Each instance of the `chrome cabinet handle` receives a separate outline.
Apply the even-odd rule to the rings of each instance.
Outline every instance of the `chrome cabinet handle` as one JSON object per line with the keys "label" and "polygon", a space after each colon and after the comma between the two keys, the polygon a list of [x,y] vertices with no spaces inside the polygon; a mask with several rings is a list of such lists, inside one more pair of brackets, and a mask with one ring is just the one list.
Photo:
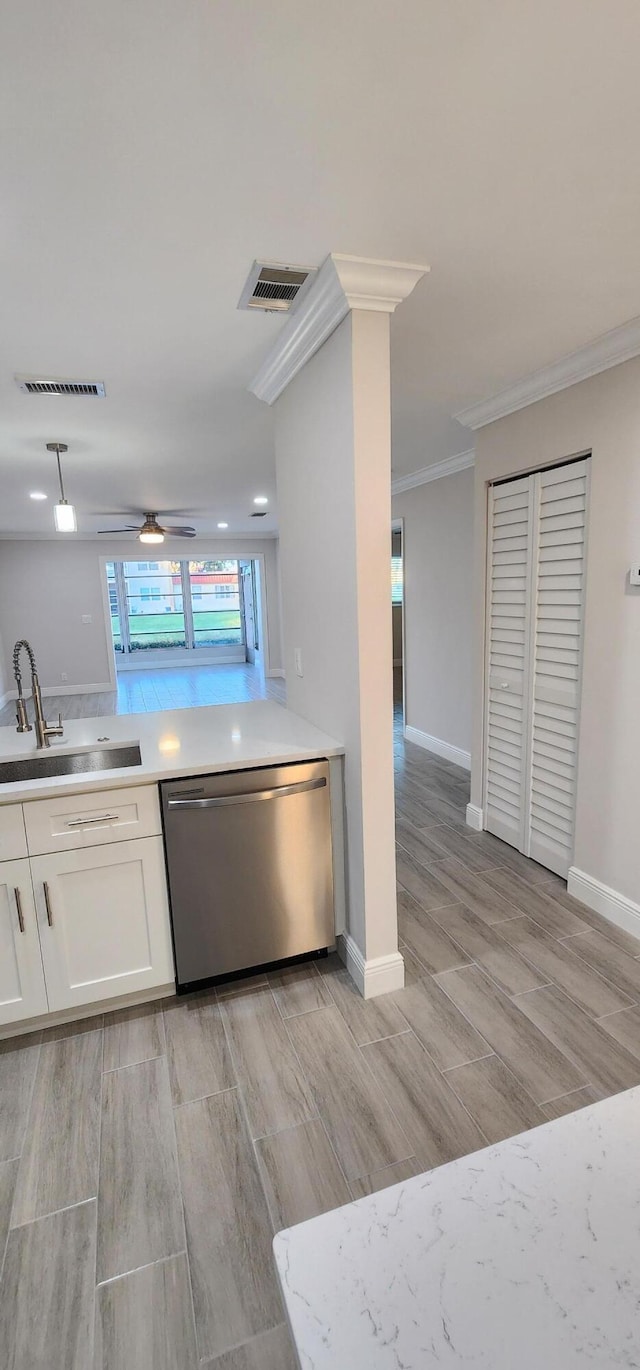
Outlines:
{"label": "chrome cabinet handle", "polygon": [[47,916],[47,920],[49,927],[53,927],[54,923],[50,899],[50,894],[48,884],[45,880],[43,883],[43,890],[45,905]]}
{"label": "chrome cabinet handle", "polygon": [[25,934],[25,926],[20,891],[17,887],[14,890],[14,895],[20,933]]}
{"label": "chrome cabinet handle", "polygon": [[120,815],[108,813],[94,817],[80,818],[72,820],[67,820],[67,827],[83,826],[91,824],[109,821],[114,821],[118,819]]}
{"label": "chrome cabinet handle", "polygon": [[197,808],[208,808],[249,803],[275,799],[298,793],[319,789],[327,785],[326,777],[255,792],[249,792],[199,799],[191,799],[169,798],[167,807],[171,810],[181,810]]}

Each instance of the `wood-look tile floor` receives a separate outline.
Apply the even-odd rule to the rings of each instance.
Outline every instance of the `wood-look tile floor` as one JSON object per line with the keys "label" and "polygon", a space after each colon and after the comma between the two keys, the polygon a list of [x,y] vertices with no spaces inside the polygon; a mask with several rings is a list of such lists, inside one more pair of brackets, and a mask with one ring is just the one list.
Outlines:
{"label": "wood-look tile floor", "polygon": [[[156,668],[127,671],[118,675],[117,688],[113,691],[45,697],[46,714],[51,719],[61,713],[63,720],[160,711],[216,704],[235,703],[267,698],[285,703],[285,683],[283,679],[267,677],[258,666],[240,663],[224,665]],[[0,710],[0,726],[12,726],[15,722],[15,704],[11,701]],[[28,704],[29,716],[32,717],[32,705]]]}
{"label": "wood-look tile floor", "polygon": [[469,778],[457,768],[404,742],[396,738],[399,857],[399,925],[407,979],[405,990],[364,1003],[335,958],[182,999],[120,1012],[0,1043],[0,1258],[5,1252],[0,1298],[0,1345],[7,1370],[291,1370],[295,1365],[270,1256],[273,1232],[640,1083],[640,944],[570,898],[562,882],[486,834],[470,834],[464,820]]}

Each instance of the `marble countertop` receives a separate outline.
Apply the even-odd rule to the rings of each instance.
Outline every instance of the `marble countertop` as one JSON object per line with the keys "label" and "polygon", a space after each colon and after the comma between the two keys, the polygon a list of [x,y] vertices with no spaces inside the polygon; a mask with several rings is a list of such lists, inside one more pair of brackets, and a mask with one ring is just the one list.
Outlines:
{"label": "marble countertop", "polygon": [[277,1267],[302,1370],[427,1370],[431,1367],[471,1367],[475,1370],[597,1370],[640,1366],[640,1088],[636,1088],[280,1233],[273,1240]]}
{"label": "marble countertop", "polygon": [[[343,746],[291,711],[272,701],[262,700],[231,705],[219,705],[135,715],[120,715],[65,721],[63,738],[52,740],[51,752],[67,752],[96,745],[99,738],[108,738],[111,743],[139,743],[143,762],[137,766],[41,779],[0,784],[0,804],[155,782],[163,779],[288,762],[315,757],[329,757],[343,754]],[[0,761],[35,755],[35,733],[18,734],[12,726],[0,728]]]}

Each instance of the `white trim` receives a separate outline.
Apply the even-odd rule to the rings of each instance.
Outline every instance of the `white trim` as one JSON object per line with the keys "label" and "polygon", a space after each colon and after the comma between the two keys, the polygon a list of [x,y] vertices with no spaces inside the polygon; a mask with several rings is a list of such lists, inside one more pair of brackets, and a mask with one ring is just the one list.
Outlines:
{"label": "white trim", "polygon": [[[81,684],[63,684],[59,686],[47,686],[41,687],[41,693],[43,697],[49,697],[66,696],[96,693],[111,692],[116,688],[108,681],[104,682]],[[6,691],[5,702],[10,702],[18,698],[17,689]],[[28,702],[31,697],[29,684],[25,696]]]}
{"label": "white trim", "polygon": [[483,831],[483,809],[475,804],[469,803],[466,808],[466,824],[475,831]]}
{"label": "white trim", "polygon": [[0,1040],[45,1028],[58,1026],[82,1019],[100,1015],[107,1009],[116,1009],[130,1007],[166,997],[176,997],[175,982],[132,992],[121,996],[37,1016],[22,1020],[18,1022],[0,1026]]}
{"label": "white trim", "polygon": [[12,699],[12,694],[10,690],[6,690],[3,694],[0,695],[0,710]]}
{"label": "white trim", "polygon": [[544,398],[640,355],[640,317],[636,317],[593,340],[575,351],[519,380],[495,395],[473,404],[455,414],[455,419],[464,426],[475,430]]}
{"label": "white trim", "polygon": [[475,466],[475,449],[469,449],[409,474],[392,480],[391,486],[392,496],[455,473]]}
{"label": "white trim", "polygon": [[600,914],[609,921],[640,938],[640,905],[629,898],[575,867],[570,867],[568,874],[567,888],[570,894],[588,907]]}
{"label": "white trim", "polygon": [[273,668],[265,672],[266,676],[270,678],[285,678],[285,672],[284,668]]}
{"label": "white trim", "polygon": [[435,754],[467,770],[471,770],[471,753],[407,724],[404,729],[404,736],[406,740]]}
{"label": "white trim", "polygon": [[330,253],[300,305],[289,317],[248,388],[260,399],[271,405],[352,309],[391,313],[410,293],[429,267],[420,265],[367,259]]}
{"label": "white trim", "polygon": [[370,999],[403,988],[405,983],[405,969],[402,954],[398,952],[371,960],[365,960],[358,945],[348,932],[337,937],[338,952],[364,999]]}
{"label": "white trim", "polygon": [[245,645],[239,645],[234,648],[231,644],[224,648],[222,644],[208,649],[182,649],[182,656],[179,648],[171,649],[157,649],[159,655],[155,656],[156,649],[145,649],[127,654],[118,654],[117,672],[120,676],[130,671],[145,670],[187,668],[233,664],[247,664]]}

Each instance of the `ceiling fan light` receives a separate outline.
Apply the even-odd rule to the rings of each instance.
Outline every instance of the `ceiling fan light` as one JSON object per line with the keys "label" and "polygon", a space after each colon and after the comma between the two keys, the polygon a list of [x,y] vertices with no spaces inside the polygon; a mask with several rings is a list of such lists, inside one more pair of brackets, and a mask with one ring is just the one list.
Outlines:
{"label": "ceiling fan light", "polygon": [[139,540],[144,543],[153,543],[158,544],[164,542],[164,534],[159,531],[144,531],[144,530],[139,533]]}
{"label": "ceiling fan light", "polygon": [[56,530],[63,533],[77,531],[77,522],[75,508],[65,500],[62,500],[54,506],[54,521]]}

